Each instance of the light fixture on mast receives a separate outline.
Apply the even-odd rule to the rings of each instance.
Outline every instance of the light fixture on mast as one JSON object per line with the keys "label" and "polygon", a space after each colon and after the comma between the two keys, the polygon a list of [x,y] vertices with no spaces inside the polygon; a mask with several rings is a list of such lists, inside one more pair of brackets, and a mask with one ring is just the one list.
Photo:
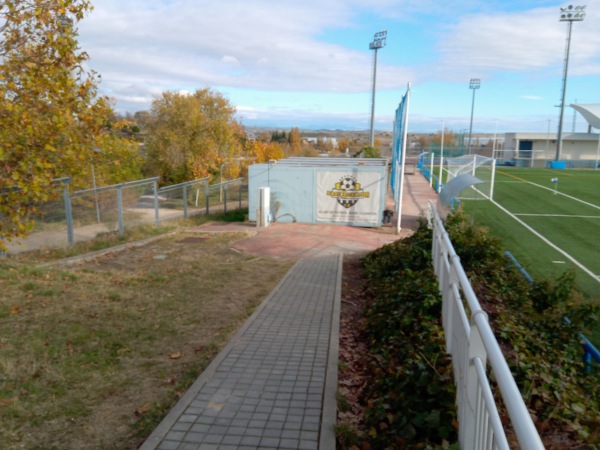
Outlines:
{"label": "light fixture on mast", "polygon": [[379,49],[383,48],[386,44],[387,34],[387,29],[379,32],[375,33],[373,41],[369,45],[369,49],[375,51],[374,56],[373,74],[372,93],[371,117],[370,130],[370,146],[373,147],[374,145],[374,125],[375,103],[376,81],[377,59],[377,53]]}
{"label": "light fixture on mast", "polygon": [[567,82],[568,67],[569,59],[572,25],[574,21],[583,21],[585,17],[585,5],[581,6],[576,6],[570,5],[566,7],[561,7],[560,18],[560,22],[568,22],[568,31],[563,73],[562,90],[558,128],[557,138],[556,161],[560,160],[562,145],[562,130]]}

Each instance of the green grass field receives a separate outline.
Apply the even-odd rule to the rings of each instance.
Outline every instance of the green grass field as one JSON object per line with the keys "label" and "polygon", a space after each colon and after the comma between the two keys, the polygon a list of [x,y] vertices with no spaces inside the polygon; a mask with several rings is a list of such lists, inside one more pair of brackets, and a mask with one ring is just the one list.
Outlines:
{"label": "green grass field", "polygon": [[[506,247],[533,278],[556,278],[567,270],[576,271],[578,285],[586,297],[600,302],[600,172],[573,170],[527,169],[497,167],[496,172],[493,202],[463,200],[462,204],[467,212],[473,216],[475,222],[487,227],[504,242]],[[593,333],[597,343],[600,336],[599,330]],[[551,182],[552,178],[558,178],[558,183]]]}

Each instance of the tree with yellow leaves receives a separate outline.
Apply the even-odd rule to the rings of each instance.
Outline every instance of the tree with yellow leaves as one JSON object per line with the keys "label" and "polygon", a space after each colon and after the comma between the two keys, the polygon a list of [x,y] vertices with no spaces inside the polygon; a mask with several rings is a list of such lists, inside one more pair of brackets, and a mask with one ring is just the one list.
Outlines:
{"label": "tree with yellow leaves", "polygon": [[95,140],[100,134],[110,113],[110,106],[105,98],[97,98],[97,74],[87,72],[82,66],[89,56],[78,47],[76,25],[92,8],[90,2],[85,0],[7,0],[0,2],[0,56],[0,247],[7,240],[26,234],[31,228],[36,205],[48,200],[58,193],[53,187],[52,179],[77,175],[85,168],[93,150]]}
{"label": "tree with yellow leaves", "polygon": [[242,142],[244,138],[243,127],[234,119],[235,107],[218,92],[205,88],[190,94],[166,91],[154,99],[147,120],[147,131],[146,146],[147,154],[146,173],[151,176],[160,175],[162,184],[171,184],[209,176],[219,176],[222,165],[227,161],[239,159],[242,153]]}
{"label": "tree with yellow leaves", "polygon": [[278,160],[284,158],[284,151],[280,144],[276,142],[263,142],[254,140],[248,142],[245,149],[248,159],[256,163],[263,163],[272,160]]}

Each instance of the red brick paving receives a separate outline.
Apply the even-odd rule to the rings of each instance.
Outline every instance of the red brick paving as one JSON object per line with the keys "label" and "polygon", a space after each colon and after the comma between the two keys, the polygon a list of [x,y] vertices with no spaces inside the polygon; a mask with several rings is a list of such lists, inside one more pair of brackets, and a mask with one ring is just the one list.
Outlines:
{"label": "red brick paving", "polygon": [[[414,175],[406,175],[403,199],[401,229],[399,234],[395,234],[396,223],[378,228],[367,228],[338,225],[332,225],[289,223],[272,223],[269,227],[259,228],[250,223],[209,223],[193,229],[198,232],[247,232],[249,236],[236,242],[233,248],[246,254],[293,260],[308,257],[344,253],[363,253],[371,251],[393,241],[410,235],[415,228],[419,217],[426,215],[428,200],[437,200],[437,195],[425,179],[418,173]],[[393,209],[393,199],[388,198],[388,208]]]}

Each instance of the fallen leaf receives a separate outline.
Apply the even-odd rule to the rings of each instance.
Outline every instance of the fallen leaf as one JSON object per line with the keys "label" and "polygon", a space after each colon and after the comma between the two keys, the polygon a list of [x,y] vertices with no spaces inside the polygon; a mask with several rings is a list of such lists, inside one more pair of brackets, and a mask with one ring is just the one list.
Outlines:
{"label": "fallen leaf", "polygon": [[146,403],[135,410],[135,414],[138,416],[140,416],[144,414],[150,409],[151,405],[151,403]]}
{"label": "fallen leaf", "polygon": [[0,406],[7,406],[14,402],[18,401],[18,397],[11,397],[13,398],[9,398],[1,400],[0,401]]}
{"label": "fallen leaf", "polygon": [[170,359],[175,360],[180,359],[182,356],[181,352],[173,352],[175,353],[171,353],[169,356]]}

